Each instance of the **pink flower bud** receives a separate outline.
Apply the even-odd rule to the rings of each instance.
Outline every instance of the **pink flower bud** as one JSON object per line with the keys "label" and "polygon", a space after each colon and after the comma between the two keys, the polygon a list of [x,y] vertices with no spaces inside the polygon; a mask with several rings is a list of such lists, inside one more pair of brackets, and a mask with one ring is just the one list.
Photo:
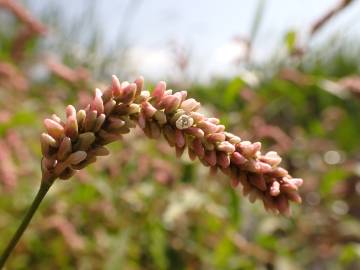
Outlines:
{"label": "pink flower bud", "polygon": [[158,106],[160,107],[158,108],[164,108],[166,113],[170,113],[174,111],[179,107],[180,103],[180,99],[177,97],[173,95],[167,95],[169,96],[164,96],[160,101]]}
{"label": "pink flower bud", "polygon": [[68,157],[67,162],[73,165],[79,164],[81,162],[86,158],[87,154],[85,151],[77,151],[75,152]]}
{"label": "pink flower bud", "polygon": [[105,114],[101,114],[97,117],[93,130],[94,132],[98,132],[101,128],[105,121],[106,117],[106,115]]}
{"label": "pink flower bud", "polygon": [[52,147],[56,147],[58,146],[58,142],[52,137],[48,134],[44,133],[42,133],[40,138],[41,142],[46,144]]}
{"label": "pink flower bud", "polygon": [[79,135],[78,140],[74,147],[75,149],[85,151],[89,149],[91,145],[95,140],[96,138],[94,133],[90,132],[86,132]]}
{"label": "pink flower bud", "polygon": [[44,122],[44,124],[50,136],[51,136],[56,139],[58,139],[64,136],[64,130],[63,126],[51,119],[45,119]]}
{"label": "pink flower bud", "polygon": [[255,154],[259,151],[261,147],[261,143],[260,142],[252,143],[248,141],[244,141],[237,144],[239,150],[246,158],[250,158],[255,156]]}
{"label": "pink flower bud", "polygon": [[216,151],[206,151],[204,157],[204,158],[209,165],[211,166],[215,166],[217,163],[217,158]]}
{"label": "pink flower bud", "polygon": [[143,112],[142,111],[139,115],[138,120],[138,124],[141,129],[144,129],[146,126],[146,120],[145,116]]}
{"label": "pink flower bud", "polygon": [[65,135],[69,137],[73,140],[74,140],[77,138],[78,134],[78,123],[75,115],[70,115],[67,119],[67,121],[65,125]]}
{"label": "pink flower bud", "polygon": [[232,162],[237,165],[241,165],[247,162],[247,159],[238,152],[234,152],[233,154],[232,152],[231,158],[231,162]]}
{"label": "pink flower bud", "polygon": [[108,115],[112,112],[116,105],[116,101],[112,99],[110,100],[105,104],[104,109],[105,114]]}
{"label": "pink flower bud", "polygon": [[199,138],[195,138],[192,143],[193,150],[195,153],[199,158],[203,158],[205,153],[205,150],[203,145],[202,144],[201,140]]}
{"label": "pink flower bud", "polygon": [[275,169],[274,167],[272,171],[268,173],[268,175],[273,177],[280,178],[284,177],[288,175],[288,171],[280,167],[276,167]]}
{"label": "pink flower bud", "polygon": [[89,152],[89,155],[100,156],[105,156],[109,155],[110,152],[109,151],[106,147],[102,146],[98,146],[93,149],[92,148]]}
{"label": "pink flower bud", "polygon": [[217,127],[216,125],[212,123],[207,121],[208,120],[205,120],[200,122],[195,125],[199,128],[200,128],[206,133],[204,134],[208,134],[215,133],[217,131]]}
{"label": "pink flower bud", "polygon": [[217,155],[217,165],[218,163],[221,167],[226,168],[230,166],[230,159],[228,155],[226,153],[222,152],[218,152]]}
{"label": "pink flower bud", "polygon": [[263,191],[265,191],[267,189],[266,184],[264,178],[262,174],[250,174],[249,177],[249,182],[260,190]]}
{"label": "pink flower bud", "polygon": [[148,118],[150,118],[154,116],[154,115],[157,111],[157,109],[148,102],[146,101],[141,104],[142,112],[143,112],[145,117]]}
{"label": "pink flower bud", "polygon": [[201,121],[205,120],[205,116],[202,114],[198,112],[190,112],[189,115],[192,119],[193,117],[194,122],[197,123]]}
{"label": "pink flower bud", "polygon": [[226,141],[224,141],[222,142],[217,145],[217,149],[220,151],[222,151],[230,154],[234,152],[235,150],[235,146]]}
{"label": "pink flower bud", "polygon": [[197,111],[200,107],[200,103],[195,100],[196,99],[191,98],[191,99],[184,100],[181,104],[180,109],[181,107],[184,111],[188,112]]}
{"label": "pink flower bud", "polygon": [[135,83],[132,83],[126,86],[127,87],[122,88],[122,94],[115,100],[117,100],[125,104],[129,104],[130,103],[134,100],[136,92],[136,87],[137,87]]}
{"label": "pink flower bud", "polygon": [[80,130],[83,128],[84,121],[85,123],[86,114],[85,110],[79,110],[77,113],[77,117],[76,115],[78,124],[79,131]]}
{"label": "pink flower bud", "polygon": [[68,105],[66,108],[66,116],[68,117],[72,116],[76,117],[76,110],[74,106],[72,105]]}
{"label": "pink flower bud", "polygon": [[120,82],[118,78],[116,77],[118,76],[112,75],[112,83],[111,87],[112,89],[112,93],[114,97],[118,97],[122,95],[122,90]]}
{"label": "pink flower bud", "polygon": [[216,132],[219,133],[224,132],[225,128],[225,126],[223,125],[217,125],[217,129]]}
{"label": "pink flower bud", "polygon": [[175,143],[177,147],[182,148],[185,146],[185,139],[184,135],[182,131],[178,129],[176,129],[175,134]]}
{"label": "pink flower bud", "polygon": [[84,123],[84,130],[85,132],[90,131],[92,131],[95,125],[96,120],[97,116],[97,111],[87,111],[86,113],[86,117]]}
{"label": "pink flower bud", "polygon": [[197,138],[202,138],[204,137],[204,133],[201,129],[194,127],[190,127],[186,129],[183,130],[187,133],[187,134],[195,136]]}
{"label": "pink flower bud", "polygon": [[136,92],[135,96],[138,97],[141,93],[142,89],[143,91],[144,82],[144,78],[141,76],[137,78],[134,82],[136,85]]}
{"label": "pink flower bud", "polygon": [[211,142],[212,143],[223,142],[225,139],[225,135],[222,133],[213,133],[206,136],[207,141]]}
{"label": "pink flower bud", "polygon": [[163,98],[166,88],[166,83],[164,81],[160,81],[156,86],[153,92],[152,91],[152,96],[156,102],[158,102]]}
{"label": "pink flower bud", "polygon": [[170,146],[174,146],[176,142],[176,137],[175,130],[169,125],[165,125],[163,128],[163,133],[165,138],[169,144]]}
{"label": "pink flower bud", "polygon": [[58,160],[62,161],[65,160],[72,151],[71,139],[68,137],[64,137],[61,143],[60,144],[57,154],[57,156]]}
{"label": "pink flower bud", "polygon": [[296,203],[300,203],[302,202],[302,198],[301,197],[298,193],[294,192],[286,192],[285,195],[288,199]]}
{"label": "pink flower bud", "polygon": [[155,115],[154,113],[154,118],[158,123],[161,126],[167,123],[167,119],[166,114],[162,111],[156,111]]}
{"label": "pink flower bud", "polygon": [[103,113],[104,111],[104,106],[103,101],[101,97],[102,97],[102,93],[100,89],[97,88],[95,89],[94,98],[91,104],[90,109],[94,111],[97,111],[97,115],[99,115]]}
{"label": "pink flower bud", "polygon": [[271,151],[265,154],[265,155],[260,157],[259,159],[264,162],[265,162],[274,167],[280,164],[282,159],[281,158],[278,154],[278,153],[274,151]]}
{"label": "pink flower bud", "polygon": [[260,161],[257,163],[259,167],[259,173],[264,174],[268,174],[266,173],[272,172],[272,167],[268,164]]}

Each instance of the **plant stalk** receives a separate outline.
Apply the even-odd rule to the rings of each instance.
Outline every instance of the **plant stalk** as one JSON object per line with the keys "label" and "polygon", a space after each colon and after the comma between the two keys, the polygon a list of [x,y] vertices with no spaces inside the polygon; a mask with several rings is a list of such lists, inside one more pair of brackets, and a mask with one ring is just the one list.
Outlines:
{"label": "plant stalk", "polygon": [[8,244],[4,251],[1,255],[0,260],[0,268],[1,270],[4,266],[8,258],[16,246],[21,237],[31,221],[34,214],[37,210],[40,204],[50,188],[53,182],[51,181],[42,181],[42,182],[36,196],[21,223],[17,230]]}

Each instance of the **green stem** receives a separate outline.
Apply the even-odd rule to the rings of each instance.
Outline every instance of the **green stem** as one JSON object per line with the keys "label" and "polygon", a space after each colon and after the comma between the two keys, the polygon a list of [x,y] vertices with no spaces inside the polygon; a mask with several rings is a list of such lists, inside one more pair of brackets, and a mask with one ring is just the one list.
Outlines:
{"label": "green stem", "polygon": [[34,214],[38,208],[40,204],[50,188],[53,182],[51,181],[42,181],[42,182],[38,191],[38,192],[31,205],[16,232],[13,236],[0,258],[0,269],[2,269],[11,253],[13,251],[19,240],[29,224]]}

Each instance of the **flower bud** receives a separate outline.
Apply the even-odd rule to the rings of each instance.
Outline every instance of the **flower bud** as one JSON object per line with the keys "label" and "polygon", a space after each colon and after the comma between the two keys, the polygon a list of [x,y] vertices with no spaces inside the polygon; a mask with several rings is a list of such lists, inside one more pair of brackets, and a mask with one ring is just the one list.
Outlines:
{"label": "flower bud", "polygon": [[78,150],[82,150],[84,151],[88,150],[91,145],[95,140],[96,138],[94,133],[90,132],[86,132],[79,135],[78,140],[74,147],[74,148]]}
{"label": "flower bud", "polygon": [[201,140],[199,138],[195,138],[192,143],[192,147],[194,152],[199,158],[203,158],[205,154],[205,150],[203,145],[202,144]]}
{"label": "flower bud", "polygon": [[176,142],[176,137],[175,130],[169,125],[165,125],[163,128],[163,133],[165,138],[169,144],[170,146],[174,146]]}
{"label": "flower bud", "polygon": [[141,93],[142,89],[143,91],[144,82],[144,78],[141,76],[137,78],[134,82],[136,85],[136,90],[135,97],[138,97]]}
{"label": "flower bud", "polygon": [[154,115],[154,119],[158,122],[159,125],[161,126],[167,123],[167,119],[166,114],[162,111],[156,111]]}
{"label": "flower bud", "polygon": [[210,166],[215,166],[217,163],[217,158],[216,151],[205,151],[204,159],[205,159]]}
{"label": "flower bud", "polygon": [[60,144],[57,154],[57,157],[59,161],[61,161],[65,160],[72,151],[72,147],[71,140],[69,137],[64,137],[61,143]]}
{"label": "flower bud", "polygon": [[184,111],[188,112],[197,111],[200,107],[200,103],[195,100],[196,99],[191,98],[191,99],[184,100],[181,104],[181,106],[180,106]]}
{"label": "flower bud", "polygon": [[85,123],[86,114],[85,110],[79,110],[77,113],[77,114],[76,118],[77,116],[78,129],[81,130],[83,129],[84,121]]}
{"label": "flower bud", "polygon": [[254,174],[249,174],[249,182],[260,190],[262,191],[266,191],[267,187],[263,176],[262,174],[256,174],[252,173]]}
{"label": "flower bud", "polygon": [[78,123],[76,117],[76,115],[70,115],[67,119],[67,121],[65,125],[65,135],[73,140],[74,140],[77,138],[78,134]]}
{"label": "flower bud", "polygon": [[235,146],[226,141],[222,141],[224,142],[220,142],[217,146],[217,149],[220,151],[222,151],[230,154],[234,152],[235,150]]}
{"label": "flower bud", "polygon": [[41,136],[40,141],[41,139],[41,143],[44,143],[52,147],[56,147],[58,146],[58,142],[52,137],[48,134],[46,133],[42,133]]}
{"label": "flower bud", "polygon": [[178,129],[176,129],[175,132],[175,143],[177,147],[182,148],[185,146],[185,138],[183,132]]}
{"label": "flower bud", "polygon": [[213,133],[206,136],[207,141],[214,143],[221,142],[225,140],[225,135],[222,133]]}
{"label": "flower bud", "polygon": [[197,138],[201,138],[200,139],[204,137],[204,132],[200,129],[196,127],[190,127],[186,129],[183,130],[188,134],[194,136]]}
{"label": "flower bud", "polygon": [[207,121],[208,120],[205,120],[200,122],[195,125],[199,128],[200,128],[205,132],[203,133],[208,134],[215,133],[217,131],[217,127],[216,125],[212,123]]}
{"label": "flower bud", "polygon": [[115,107],[116,105],[116,101],[112,99],[110,100],[105,104],[104,109],[105,114],[107,115],[111,114],[111,113]]}
{"label": "flower bud", "polygon": [[106,117],[106,115],[104,114],[100,114],[97,118],[95,122],[95,124],[93,130],[94,132],[98,132],[101,128],[105,121]]}
{"label": "flower bud", "polygon": [[77,117],[76,116],[76,110],[74,106],[72,105],[68,105],[66,108],[66,114],[67,118],[71,116]]}
{"label": "flower bud", "polygon": [[64,130],[63,126],[51,119],[45,119],[44,122],[44,124],[50,136],[54,138],[54,139],[58,139],[64,136]]}
{"label": "flower bud", "polygon": [[118,97],[122,95],[122,90],[120,82],[118,78],[116,77],[118,76],[112,75],[112,83],[111,87],[112,89],[112,93],[114,97]]}
{"label": "flower bud", "polygon": [[130,103],[134,100],[136,92],[137,87],[135,83],[132,83],[122,89],[122,93],[116,100],[121,102],[125,104],[129,104]]}
{"label": "flower bud", "polygon": [[193,118],[194,122],[197,123],[201,121],[205,120],[205,116],[202,114],[198,112],[191,112],[190,111],[189,116]]}
{"label": "flower bud", "polygon": [[233,152],[231,156],[231,162],[232,162],[237,165],[241,165],[247,162],[247,159],[238,152]]}
{"label": "flower bud", "polygon": [[73,153],[68,157],[67,162],[68,163],[72,165],[76,165],[83,161],[86,158],[87,154],[85,151],[77,151]]}
{"label": "flower bud", "polygon": [[230,166],[230,159],[229,157],[226,153],[222,152],[218,152],[217,155],[217,164],[223,168],[226,168]]}
{"label": "flower bud", "polygon": [[274,167],[280,164],[282,159],[281,158],[278,154],[278,153],[274,151],[271,151],[265,154],[265,155],[260,157],[259,159],[264,162],[265,162],[270,165]]}
{"label": "flower bud", "polygon": [[102,93],[100,89],[96,88],[94,94],[94,98],[90,106],[90,109],[94,111],[97,111],[97,115],[99,115],[103,113],[104,111],[104,106],[103,101],[101,97],[102,97]]}
{"label": "flower bud", "polygon": [[157,111],[157,109],[148,102],[146,101],[141,104],[142,112],[143,112],[145,117],[148,118],[150,118],[154,116],[154,115]]}
{"label": "flower bud", "polygon": [[105,156],[109,155],[109,151],[106,147],[102,146],[98,146],[94,148],[89,151],[89,155],[98,156]]}
{"label": "flower bud", "polygon": [[92,131],[95,125],[97,116],[97,111],[87,111],[86,116],[84,123],[84,130],[85,132]]}
{"label": "flower bud", "polygon": [[174,111],[179,108],[180,103],[180,99],[177,97],[173,95],[167,95],[169,96],[164,96],[160,101],[158,106],[160,107],[158,108],[163,108],[165,109],[165,113],[170,113]]}
{"label": "flower bud", "polygon": [[153,92],[152,91],[152,96],[156,102],[158,102],[163,98],[166,88],[166,83],[164,81],[160,81],[156,86]]}

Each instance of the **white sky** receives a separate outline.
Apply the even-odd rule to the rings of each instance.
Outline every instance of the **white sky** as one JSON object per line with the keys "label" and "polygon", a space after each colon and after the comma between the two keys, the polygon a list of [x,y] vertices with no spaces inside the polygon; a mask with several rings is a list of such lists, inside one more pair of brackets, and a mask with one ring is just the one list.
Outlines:
{"label": "white sky", "polygon": [[[201,77],[211,74],[220,74],[224,75],[231,72],[233,57],[241,53],[241,49],[231,41],[235,35],[247,36],[250,30],[258,1],[254,0],[122,0],[112,0],[92,1],[86,0],[58,1],[54,0],[40,1],[30,1],[29,6],[35,13],[39,13],[49,5],[58,5],[67,20],[77,19],[90,3],[96,6],[94,19],[103,31],[105,42],[109,47],[116,47],[118,36],[126,37],[127,42],[131,48],[130,55],[139,72],[154,79],[160,79],[168,76],[172,66],[169,50],[169,42],[174,41],[191,51],[193,65],[192,69]],[[340,0],[265,0],[265,8],[260,28],[254,45],[256,59],[263,60],[273,52],[281,43],[284,33],[292,29],[299,31],[301,37],[305,38],[311,23]],[[324,39],[335,32],[351,36],[359,37],[360,31],[360,1],[356,1],[329,24],[315,40],[315,42]],[[135,10],[129,11],[130,6],[134,6]]]}

